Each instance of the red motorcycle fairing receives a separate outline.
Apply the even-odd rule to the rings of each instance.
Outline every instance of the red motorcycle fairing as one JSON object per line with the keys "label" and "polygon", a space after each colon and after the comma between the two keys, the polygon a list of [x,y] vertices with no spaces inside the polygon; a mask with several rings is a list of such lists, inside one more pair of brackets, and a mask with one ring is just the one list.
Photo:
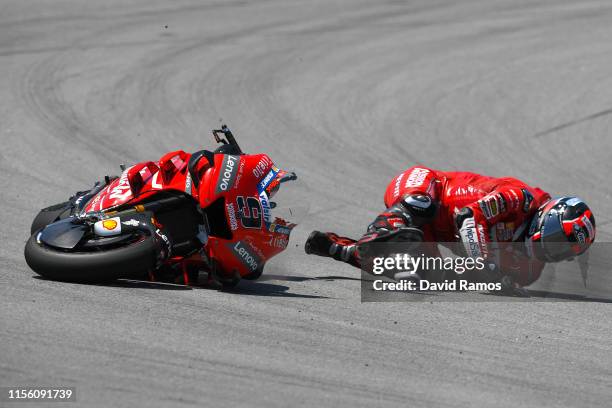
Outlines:
{"label": "red motorcycle fairing", "polygon": [[[261,271],[265,262],[282,251],[287,247],[291,231],[295,224],[277,217],[273,217],[269,195],[279,187],[278,177],[286,173],[276,167],[267,154],[244,155],[215,154],[213,166],[208,168],[207,160],[203,158],[198,166],[198,172],[203,173],[197,190],[187,168],[191,155],[180,150],[165,155],[158,162],[143,162],[127,168],[120,176],[112,181],[86,204],[84,212],[107,211],[126,204],[135,205],[158,192],[173,190],[191,194],[199,203],[203,210],[218,205],[224,210],[211,215],[215,217],[222,217],[226,232],[210,235],[205,249],[209,258],[216,260],[226,275],[244,277]],[[220,221],[209,219],[209,223]]]}
{"label": "red motorcycle fairing", "polygon": [[109,210],[125,204],[136,204],[140,201],[162,190],[173,190],[184,191],[190,194],[191,186],[191,181],[187,169],[188,160],[191,155],[180,150],[165,154],[158,162],[145,162],[134,165],[124,170],[120,177],[113,180],[86,204],[84,212],[91,212]]}
{"label": "red motorcycle fairing", "polygon": [[291,230],[295,225],[286,220],[273,217],[268,188],[282,172],[266,154],[240,155],[216,154],[214,158],[214,167],[205,173],[200,191],[200,206],[205,209],[221,200],[223,203],[225,220],[230,233],[227,237],[210,235],[207,247],[210,257],[219,260],[226,274],[244,277],[261,271],[265,262],[282,251],[287,247]]}

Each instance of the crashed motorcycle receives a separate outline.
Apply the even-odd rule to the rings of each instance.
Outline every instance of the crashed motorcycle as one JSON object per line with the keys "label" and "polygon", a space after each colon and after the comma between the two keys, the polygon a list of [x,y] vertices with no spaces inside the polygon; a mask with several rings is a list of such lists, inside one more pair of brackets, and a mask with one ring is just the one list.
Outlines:
{"label": "crashed motorcycle", "polygon": [[180,150],[167,153],[157,161],[149,161],[122,168],[122,175],[113,177],[107,176],[89,190],[76,192],[68,201],[42,209],[31,224],[31,236],[25,247],[25,259],[32,270],[44,277],[55,280],[82,282],[100,282],[123,278],[171,281],[189,284],[206,279],[205,283],[226,287],[234,286],[242,279],[256,279],[261,276],[266,262],[287,247],[292,230],[308,211],[303,185],[295,173],[279,169],[267,154],[243,154],[231,130],[225,126],[212,131],[215,141],[221,145],[214,151],[202,150],[192,154]]}

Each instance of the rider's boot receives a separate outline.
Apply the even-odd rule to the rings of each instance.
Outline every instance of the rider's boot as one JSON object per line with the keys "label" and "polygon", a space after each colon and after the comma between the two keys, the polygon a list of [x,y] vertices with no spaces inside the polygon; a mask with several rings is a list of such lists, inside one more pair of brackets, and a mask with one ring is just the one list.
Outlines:
{"label": "rider's boot", "polygon": [[308,238],[305,245],[305,253],[310,254],[333,258],[340,261],[346,262],[356,267],[360,267],[359,259],[356,253],[356,245],[357,241],[347,237],[343,237],[331,232],[327,232],[313,231]]}
{"label": "rider's boot", "polygon": [[408,252],[421,244],[424,239],[424,234],[420,227],[432,221],[436,211],[436,205],[430,196],[421,194],[413,194],[405,197],[379,215],[368,227],[367,232],[357,241],[331,233],[326,233],[315,231],[311,233],[305,245],[305,253],[329,257],[346,262],[357,267],[361,267],[361,259],[367,255],[369,243],[405,243],[402,249]]}

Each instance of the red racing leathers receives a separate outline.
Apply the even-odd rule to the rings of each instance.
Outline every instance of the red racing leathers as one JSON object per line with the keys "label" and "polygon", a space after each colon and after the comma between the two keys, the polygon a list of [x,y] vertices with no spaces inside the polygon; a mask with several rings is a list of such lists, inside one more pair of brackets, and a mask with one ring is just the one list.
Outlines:
{"label": "red racing leathers", "polygon": [[462,241],[468,256],[490,258],[504,256],[506,259],[495,259],[503,273],[511,275],[515,283],[520,286],[528,285],[539,277],[544,265],[542,262],[514,253],[497,252],[489,255],[489,242],[509,242],[521,240],[532,219],[540,205],[549,200],[551,195],[536,187],[532,187],[517,179],[509,177],[495,178],[468,172],[447,172],[435,170],[422,166],[414,166],[396,176],[387,187],[384,198],[386,207],[390,208],[408,196],[417,194],[431,197],[433,203],[437,204],[437,210],[432,220],[421,227],[426,242],[457,242],[457,237]]}

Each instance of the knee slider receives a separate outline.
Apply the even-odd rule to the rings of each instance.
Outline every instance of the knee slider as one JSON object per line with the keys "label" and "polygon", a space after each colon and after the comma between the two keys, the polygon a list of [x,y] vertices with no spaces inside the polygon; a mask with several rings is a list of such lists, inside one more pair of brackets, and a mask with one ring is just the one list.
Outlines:
{"label": "knee slider", "polygon": [[400,203],[404,210],[409,214],[414,226],[418,227],[427,224],[433,220],[437,211],[437,203],[433,201],[429,195],[421,194],[412,194],[404,197]]}

